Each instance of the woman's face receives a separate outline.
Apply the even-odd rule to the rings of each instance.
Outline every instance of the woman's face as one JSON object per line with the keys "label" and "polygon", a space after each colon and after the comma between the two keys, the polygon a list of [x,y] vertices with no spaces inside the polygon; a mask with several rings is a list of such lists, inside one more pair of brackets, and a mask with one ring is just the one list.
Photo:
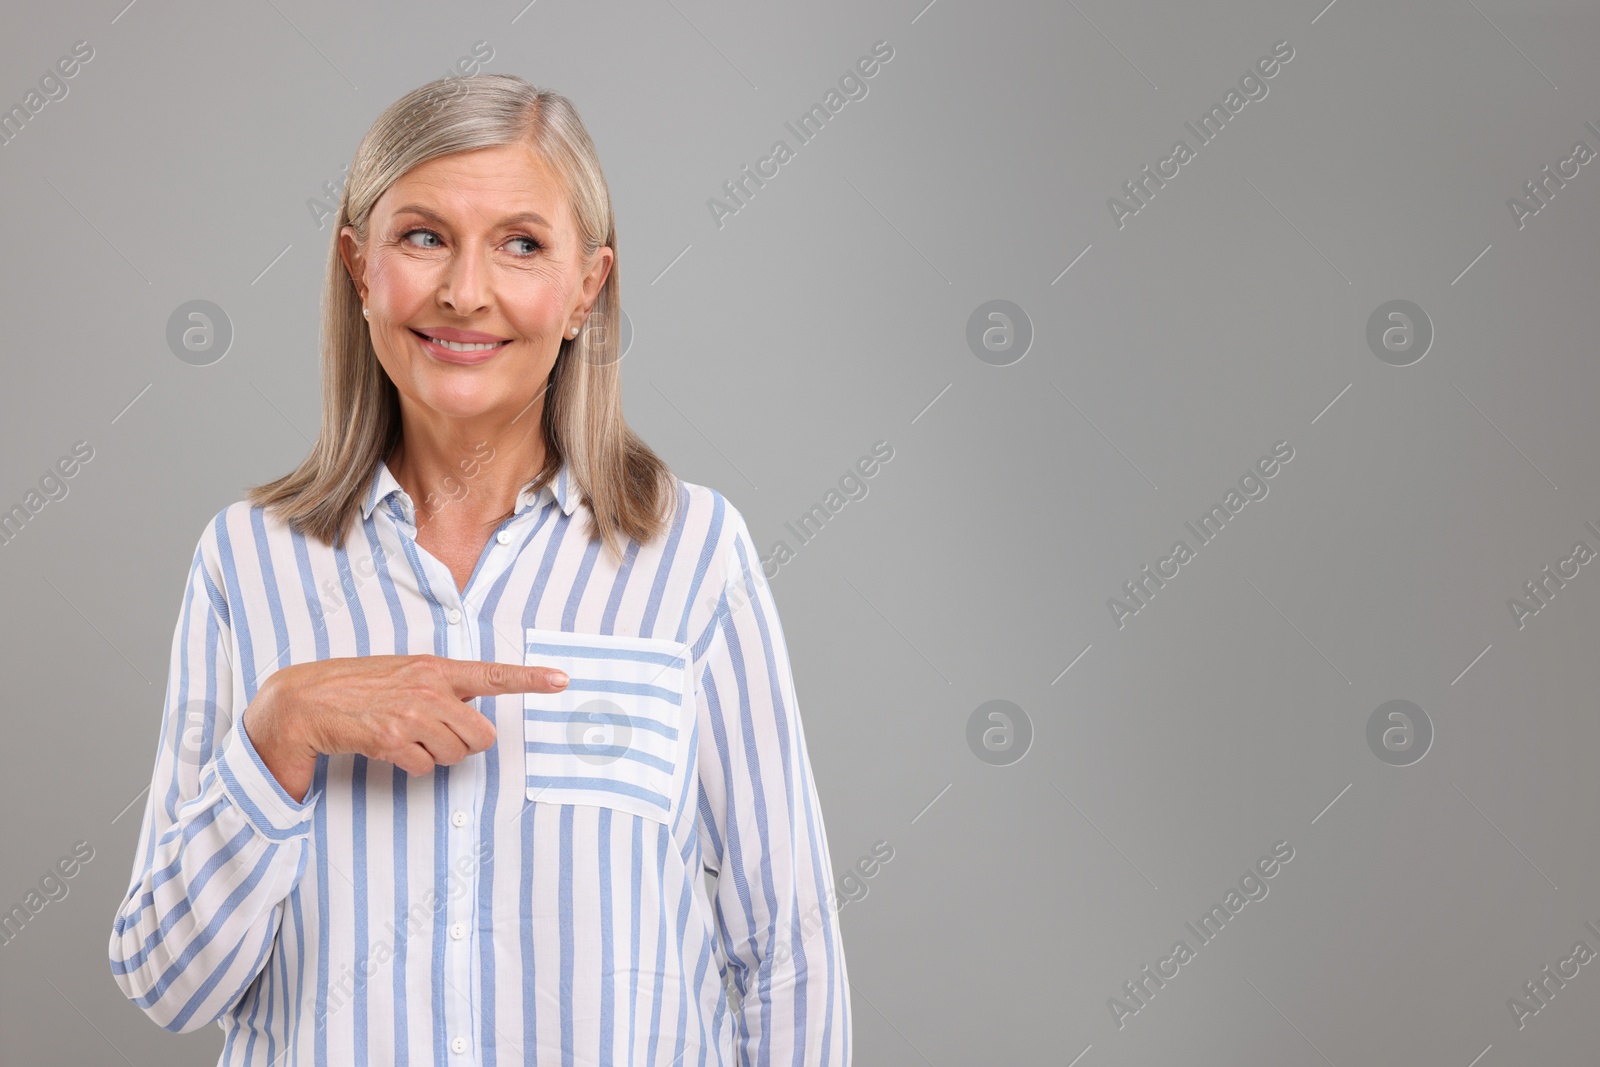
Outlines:
{"label": "woman's face", "polygon": [[442,156],[411,169],[385,191],[370,214],[367,245],[358,247],[351,226],[340,232],[340,253],[368,310],[367,322],[378,359],[402,396],[402,408],[411,418],[437,416],[447,431],[449,420],[470,420],[485,416],[497,424],[519,415],[543,390],[563,339],[584,321],[609,271],[614,253],[606,246],[584,263],[567,197],[559,178],[526,146],[519,144]]}

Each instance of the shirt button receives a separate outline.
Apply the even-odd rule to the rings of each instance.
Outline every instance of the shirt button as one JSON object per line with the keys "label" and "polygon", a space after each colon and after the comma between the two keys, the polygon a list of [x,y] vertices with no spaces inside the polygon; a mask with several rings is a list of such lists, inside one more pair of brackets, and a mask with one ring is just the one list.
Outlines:
{"label": "shirt button", "polygon": [[451,818],[454,826],[461,827],[465,825],[467,821],[467,813],[462,810],[458,810],[453,813]]}
{"label": "shirt button", "polygon": [[497,542],[503,545],[508,544],[511,539],[511,533],[507,530],[502,530],[497,533]]}
{"label": "shirt button", "polygon": [[448,619],[451,624],[456,624],[460,622],[462,618],[462,614],[460,610],[455,608],[451,608],[448,613]]}
{"label": "shirt button", "polygon": [[467,1042],[464,1037],[458,1036],[452,1040],[451,1045],[452,1051],[459,1054],[464,1053],[467,1049]]}
{"label": "shirt button", "polygon": [[449,929],[450,936],[456,940],[460,940],[466,936],[466,928],[464,924],[460,922],[456,922],[451,925]]}

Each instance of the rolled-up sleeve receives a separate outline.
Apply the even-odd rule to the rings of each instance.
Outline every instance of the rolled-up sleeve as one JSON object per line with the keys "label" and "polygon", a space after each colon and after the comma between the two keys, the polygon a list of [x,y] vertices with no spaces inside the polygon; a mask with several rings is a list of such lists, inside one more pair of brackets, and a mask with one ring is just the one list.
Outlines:
{"label": "rolled-up sleeve", "polygon": [[702,793],[701,838],[706,865],[716,873],[715,896],[722,959],[742,999],[737,1038],[740,1064],[848,1067],[850,1060],[850,997],[824,823],[804,737],[786,645],[774,601],[743,517],[729,505],[720,567],[722,595],[713,622],[716,631],[704,652],[697,691],[701,736],[698,765]]}
{"label": "rolled-up sleeve", "polygon": [[216,524],[225,520],[222,514],[203,532],[193,557],[172,644],[159,738],[130,884],[115,917],[108,948],[112,973],[123,993],[164,1029],[186,1033],[221,1019],[239,1000],[262,969],[281,922],[283,902],[304,872],[318,790],[297,803],[271,774],[237,720],[244,708],[235,707],[231,619],[217,548]]}

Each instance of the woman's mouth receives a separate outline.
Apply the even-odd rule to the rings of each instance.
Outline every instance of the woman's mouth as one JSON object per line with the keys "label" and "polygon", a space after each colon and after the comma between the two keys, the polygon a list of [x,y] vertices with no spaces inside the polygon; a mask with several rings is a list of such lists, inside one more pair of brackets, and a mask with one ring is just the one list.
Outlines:
{"label": "woman's mouth", "polygon": [[511,342],[509,340],[481,341],[458,341],[429,335],[417,330],[412,329],[426,351],[437,359],[456,364],[475,364],[484,362]]}

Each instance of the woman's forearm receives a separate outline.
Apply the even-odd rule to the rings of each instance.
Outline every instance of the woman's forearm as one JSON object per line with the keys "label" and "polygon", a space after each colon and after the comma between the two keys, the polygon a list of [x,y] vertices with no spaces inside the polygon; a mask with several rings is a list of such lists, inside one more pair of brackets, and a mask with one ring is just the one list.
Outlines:
{"label": "woman's forearm", "polygon": [[209,776],[206,790],[184,802],[136,875],[118,909],[109,946],[112,975],[125,995],[161,1026],[173,1032],[191,1032],[215,1022],[230,1010],[256,976],[278,931],[282,901],[293,889],[304,867],[311,827],[308,819],[294,823],[292,812],[263,809],[252,786],[239,784],[249,778],[248,760],[234,748],[222,757],[221,774]]}

